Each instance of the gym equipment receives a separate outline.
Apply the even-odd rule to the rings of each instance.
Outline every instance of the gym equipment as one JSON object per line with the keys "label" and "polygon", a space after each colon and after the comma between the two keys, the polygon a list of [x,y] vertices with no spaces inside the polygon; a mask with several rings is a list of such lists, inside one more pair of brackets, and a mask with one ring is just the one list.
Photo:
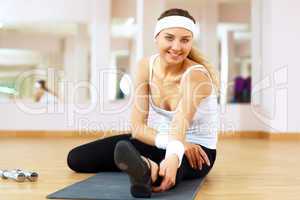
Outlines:
{"label": "gym equipment", "polygon": [[[48,199],[75,199],[104,200],[125,200],[123,199],[130,200],[137,199],[131,196],[130,189],[130,183],[129,178],[126,173],[122,172],[101,172],[87,179],[66,187],[54,193],[47,196]],[[151,199],[158,200],[183,200],[191,200],[195,198],[197,191],[201,184],[204,179],[199,178],[199,179],[186,180],[182,181],[179,185],[172,189],[162,193],[152,193]],[[146,200],[150,198],[138,198]]]}
{"label": "gym equipment", "polygon": [[18,182],[24,182],[26,178],[25,174],[21,172],[13,171],[15,170],[10,171],[6,170],[0,170],[0,174],[3,179],[12,179]]}
{"label": "gym equipment", "polygon": [[32,182],[36,182],[38,178],[38,173],[36,172],[26,171],[19,169],[16,169],[12,170],[0,170],[0,177],[2,177],[4,179],[12,179],[18,182],[23,182],[27,179]]}
{"label": "gym equipment", "polygon": [[26,178],[30,181],[32,182],[36,182],[38,178],[38,173],[36,172],[26,171],[19,169],[15,169],[17,170],[13,170],[19,173],[21,173],[25,174]]}

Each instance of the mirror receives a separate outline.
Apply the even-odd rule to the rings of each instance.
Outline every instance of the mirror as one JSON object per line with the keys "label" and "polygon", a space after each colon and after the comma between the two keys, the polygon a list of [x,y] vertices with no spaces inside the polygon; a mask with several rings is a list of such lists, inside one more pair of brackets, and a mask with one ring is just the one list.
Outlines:
{"label": "mirror", "polygon": [[112,40],[111,49],[111,65],[116,69],[116,73],[114,73],[111,84],[115,85],[115,90],[111,92],[111,101],[127,99],[130,97],[133,77],[132,72],[133,67],[136,66],[135,54],[136,50],[135,48],[136,26],[136,10],[137,2],[133,0],[112,0],[111,21],[111,36]]}
{"label": "mirror", "polygon": [[[91,42],[88,24],[72,23],[50,23],[46,22],[40,23],[7,23],[1,24],[0,33],[0,102],[9,102],[14,98],[34,102],[38,101],[37,94],[42,95],[38,90],[43,86],[36,84],[38,80],[44,80],[49,91],[64,102],[70,102],[70,94],[64,94],[67,86],[82,82],[90,83],[91,75],[90,67],[91,63],[90,57]],[[219,46],[219,69],[227,88],[225,92],[225,101],[231,103],[249,103],[251,94],[251,30],[250,26],[251,0],[242,0],[240,1],[218,1],[218,23],[217,27]],[[137,50],[136,37],[137,24],[136,13],[136,1],[128,0],[124,8],[124,1],[113,0],[111,8],[111,40],[110,67],[115,71],[109,76],[107,89],[110,101],[126,99],[130,96],[131,81],[134,77],[133,69],[136,65]],[[75,93],[71,94],[72,102],[79,103],[89,102],[91,96],[89,87],[78,87]],[[186,3],[186,9],[194,10],[192,4]],[[199,13],[191,12],[198,18]],[[168,1],[167,5],[173,5]]]}
{"label": "mirror", "polygon": [[[90,44],[88,32],[88,26],[84,24],[70,23],[44,23],[3,23],[0,29],[0,102],[9,102],[14,98],[20,100],[32,102],[50,102],[59,100],[63,102],[66,98],[63,90],[67,83],[79,81],[89,81],[89,48]],[[77,95],[76,101],[81,102],[86,102],[89,98],[88,88],[80,88]]]}
{"label": "mirror", "polygon": [[251,26],[251,1],[249,0],[243,1],[225,1],[219,3],[219,21],[218,25],[219,51],[219,58],[220,62],[219,68],[223,83],[227,86],[226,91],[223,91],[225,98],[224,96],[223,102],[232,103],[250,103],[251,99]]}

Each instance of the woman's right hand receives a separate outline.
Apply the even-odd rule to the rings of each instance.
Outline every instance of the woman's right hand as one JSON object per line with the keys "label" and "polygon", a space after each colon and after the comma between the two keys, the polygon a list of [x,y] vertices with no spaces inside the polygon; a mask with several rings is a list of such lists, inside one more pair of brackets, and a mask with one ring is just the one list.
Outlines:
{"label": "woman's right hand", "polygon": [[194,144],[187,142],[184,143],[185,150],[185,154],[191,167],[196,170],[196,169],[200,169],[201,171],[203,164],[207,163],[206,164],[209,166],[210,166],[210,162],[208,157],[204,150],[202,149],[200,145]]}
{"label": "woman's right hand", "polygon": [[175,185],[176,181],[176,176],[178,168],[179,162],[177,155],[173,154],[171,155],[170,155],[166,158],[160,163],[159,172],[159,176],[162,177],[163,177],[163,179],[160,186],[154,187],[152,189],[153,192],[163,192],[168,190]]}

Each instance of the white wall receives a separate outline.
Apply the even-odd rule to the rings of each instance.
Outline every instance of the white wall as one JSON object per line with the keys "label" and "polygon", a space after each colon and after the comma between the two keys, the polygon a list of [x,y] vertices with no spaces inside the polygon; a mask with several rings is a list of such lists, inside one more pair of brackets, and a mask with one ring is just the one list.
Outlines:
{"label": "white wall", "polygon": [[229,23],[249,23],[249,22],[251,18],[251,12],[250,14],[251,8],[251,1],[240,1],[244,3],[221,3],[219,7],[219,21],[222,23],[226,22]]}
{"label": "white wall", "polygon": [[[136,0],[112,0],[112,9],[111,13],[113,18],[127,18],[131,17],[135,18],[136,4]],[[126,9],[123,8],[127,7],[126,8]]]}
{"label": "white wall", "polygon": [[27,33],[23,33],[11,31],[3,32],[4,31],[0,32],[0,48],[10,48],[27,49],[44,52],[47,53],[51,53],[59,51],[61,51],[62,48],[61,37],[55,36],[55,35]]}
{"label": "white wall", "polygon": [[5,0],[1,0],[0,13],[0,20],[2,23],[7,22],[39,22],[43,21],[64,22],[86,22],[90,21],[91,16],[91,4],[93,0],[57,0]]}
{"label": "white wall", "polygon": [[129,52],[131,49],[131,39],[123,38],[113,38],[112,41],[112,51],[128,50]]}
{"label": "white wall", "polygon": [[221,110],[220,114],[221,120],[221,130],[224,131],[233,131],[231,130],[240,131],[258,131],[265,130],[268,128],[268,124],[260,120],[261,111],[260,108],[256,108],[255,106],[248,104],[228,104],[223,108],[219,110]]}
{"label": "white wall", "polygon": [[[73,88],[78,86],[80,82],[88,83],[88,75],[90,70],[89,67],[89,59],[88,61],[89,56],[90,42],[85,29],[81,28],[81,29],[77,35],[73,37],[67,37],[64,41],[64,78]],[[69,95],[69,92],[66,98],[66,92],[64,95],[65,102],[69,102],[83,103],[88,100],[88,89],[89,88],[85,87],[78,90],[75,94]]]}
{"label": "white wall", "polygon": [[[85,104],[73,105],[69,104],[57,106],[38,104],[33,104],[21,102],[16,104],[10,103],[0,103],[0,107],[1,113],[7,113],[0,115],[0,130],[83,130],[87,131],[98,130],[106,130],[110,129],[117,130],[129,130],[131,108],[132,100],[128,99],[115,102],[111,102],[109,106],[103,106],[95,107]],[[257,117],[257,113],[253,112],[253,108],[249,105],[233,104],[232,105],[228,105],[221,111],[221,130],[226,131],[230,131],[237,130],[241,131],[264,130],[269,126],[263,124]],[[48,109],[44,111],[43,109]]]}
{"label": "white wall", "polygon": [[47,64],[51,65],[53,67],[62,67],[63,65],[63,47],[62,38],[54,35],[39,34],[31,33],[24,33],[18,32],[9,31],[5,32],[0,32],[0,48],[23,49],[35,51],[42,54],[46,58],[49,60],[45,60]]}
{"label": "white wall", "polygon": [[[300,28],[298,20],[300,16],[299,10],[300,2],[295,0],[279,1],[273,1],[269,0],[261,1],[253,1],[256,6],[262,11],[261,16],[256,19],[252,24],[254,27],[253,35],[257,43],[261,39],[261,45],[253,45],[254,63],[254,80],[253,87],[254,93],[261,96],[259,105],[262,111],[259,119],[268,125],[267,131],[278,132],[300,132],[299,115],[299,106],[300,98],[298,85],[300,69],[300,62],[298,52],[298,48],[300,44],[299,36],[300,34]],[[256,52],[254,47],[258,47],[259,55]]]}
{"label": "white wall", "polygon": [[[272,74],[278,73],[278,69],[283,68],[287,68],[287,74],[279,75],[274,77],[274,86],[278,95],[282,95],[283,105],[279,105],[272,111],[279,115],[285,115],[287,111],[287,131],[296,132],[300,132],[299,115],[299,104],[300,100],[299,89],[299,80],[300,68],[299,51],[300,41],[299,37],[300,33],[300,27],[299,22],[300,14],[299,12],[300,2],[296,0],[288,0],[284,1],[274,1],[270,2],[271,8],[271,34],[272,46],[268,46],[271,51],[272,65]],[[287,89],[287,99],[284,99],[284,91],[279,91],[281,87]],[[283,106],[287,106],[286,109],[278,109]],[[288,83],[285,83],[285,78],[287,79]],[[284,124],[281,125],[284,129]]]}
{"label": "white wall", "polygon": [[111,103],[109,107],[101,108],[101,106],[89,106],[85,104],[76,104],[78,105],[67,104],[58,106],[56,105],[34,104],[21,102],[11,103],[0,103],[0,108],[1,112],[0,119],[0,130],[89,130],[87,131],[96,130],[106,130],[110,129],[119,130],[128,130],[128,126],[127,122],[129,113],[128,106],[125,105],[129,102],[120,101],[117,103]]}

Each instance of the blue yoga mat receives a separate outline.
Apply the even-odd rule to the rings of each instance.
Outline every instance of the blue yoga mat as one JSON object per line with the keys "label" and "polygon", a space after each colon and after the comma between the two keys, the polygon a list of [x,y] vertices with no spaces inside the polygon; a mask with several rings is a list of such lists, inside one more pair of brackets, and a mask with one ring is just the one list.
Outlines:
{"label": "blue yoga mat", "polygon": [[[127,200],[138,199],[131,196],[130,191],[130,185],[129,178],[126,173],[118,172],[101,172],[87,179],[71,185],[60,190],[47,196],[48,199],[71,199],[78,200],[76,199],[85,200]],[[198,189],[202,183],[203,179],[194,179],[192,180],[186,180],[182,181],[179,185],[172,189],[168,191],[161,193],[152,193],[151,199],[158,200],[192,200],[196,195]],[[141,200],[144,198],[137,198]]]}

